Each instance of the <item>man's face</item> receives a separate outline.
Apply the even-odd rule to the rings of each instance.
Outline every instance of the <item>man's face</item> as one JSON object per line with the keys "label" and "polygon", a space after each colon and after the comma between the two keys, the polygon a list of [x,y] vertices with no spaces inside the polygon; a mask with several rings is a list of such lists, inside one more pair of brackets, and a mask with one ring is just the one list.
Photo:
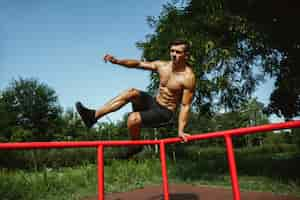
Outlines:
{"label": "man's face", "polygon": [[173,63],[180,63],[185,62],[187,58],[187,54],[185,50],[185,45],[183,44],[181,45],[172,45],[170,48],[170,56]]}

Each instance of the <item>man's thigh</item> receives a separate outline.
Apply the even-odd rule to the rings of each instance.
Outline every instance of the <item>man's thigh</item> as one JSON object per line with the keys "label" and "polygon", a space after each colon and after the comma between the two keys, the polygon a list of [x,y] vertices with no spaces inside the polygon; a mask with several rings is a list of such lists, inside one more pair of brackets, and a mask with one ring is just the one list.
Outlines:
{"label": "man's thigh", "polygon": [[142,91],[140,91],[140,95],[131,102],[132,104],[132,108],[134,112],[145,111],[151,109],[151,108],[154,104],[154,98],[147,93]]}

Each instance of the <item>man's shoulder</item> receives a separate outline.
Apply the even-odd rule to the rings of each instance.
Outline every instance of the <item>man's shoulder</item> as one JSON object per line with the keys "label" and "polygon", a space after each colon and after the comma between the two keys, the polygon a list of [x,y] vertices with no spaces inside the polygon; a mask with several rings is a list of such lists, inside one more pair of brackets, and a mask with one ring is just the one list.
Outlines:
{"label": "man's shoulder", "polygon": [[157,64],[163,67],[165,66],[169,66],[171,62],[172,61],[157,60],[159,61],[156,61]]}
{"label": "man's shoulder", "polygon": [[163,70],[166,69],[171,66],[171,61],[167,61],[160,60],[156,61],[155,62],[155,63],[158,68],[159,69]]}
{"label": "man's shoulder", "polygon": [[186,72],[185,75],[186,73],[185,78],[186,76],[185,81],[185,86],[188,88],[193,89],[195,86],[195,80],[196,82],[195,78],[196,80],[195,74],[191,67],[190,66],[186,68]]}
{"label": "man's shoulder", "polygon": [[191,66],[189,64],[186,68],[186,74],[191,77],[195,77],[195,74]]}

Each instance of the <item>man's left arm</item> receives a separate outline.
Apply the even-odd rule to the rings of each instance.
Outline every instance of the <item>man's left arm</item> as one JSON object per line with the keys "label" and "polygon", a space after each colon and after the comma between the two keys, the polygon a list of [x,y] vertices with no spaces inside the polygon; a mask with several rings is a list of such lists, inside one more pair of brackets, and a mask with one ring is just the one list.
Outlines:
{"label": "man's left arm", "polygon": [[186,137],[190,135],[184,132],[184,128],[186,127],[188,119],[189,113],[193,98],[195,87],[195,77],[193,76],[191,76],[187,82],[187,83],[184,89],[182,99],[180,111],[178,121],[178,136],[182,138],[186,143],[187,139]]}

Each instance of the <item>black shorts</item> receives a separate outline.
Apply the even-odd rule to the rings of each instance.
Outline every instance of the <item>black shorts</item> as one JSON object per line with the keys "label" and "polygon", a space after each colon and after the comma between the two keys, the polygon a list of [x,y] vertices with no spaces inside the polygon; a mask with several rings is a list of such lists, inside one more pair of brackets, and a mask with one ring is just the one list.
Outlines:
{"label": "black shorts", "polygon": [[158,103],[154,97],[143,91],[139,91],[140,93],[140,104],[138,104],[132,103],[133,111],[135,112],[139,112],[141,116],[142,122],[142,127],[160,127],[170,123],[173,122],[174,118],[174,112],[163,106]]}

